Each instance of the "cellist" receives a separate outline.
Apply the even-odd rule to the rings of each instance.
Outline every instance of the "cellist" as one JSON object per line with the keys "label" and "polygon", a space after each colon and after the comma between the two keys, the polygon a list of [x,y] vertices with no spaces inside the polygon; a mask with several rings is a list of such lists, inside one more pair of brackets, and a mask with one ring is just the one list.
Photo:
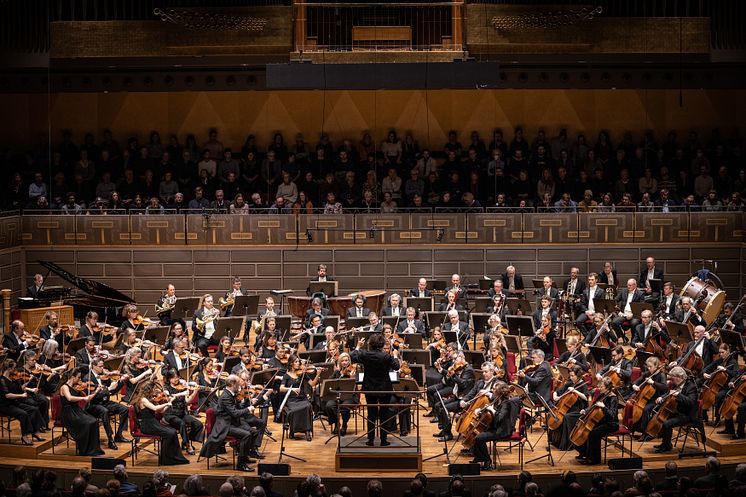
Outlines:
{"label": "cellist", "polygon": [[717,354],[717,348],[713,342],[710,340],[704,325],[698,325],[694,328],[693,333],[694,339],[688,343],[678,360],[669,364],[669,367],[679,366],[683,366],[686,359],[690,356],[689,352],[693,349],[702,359],[703,363],[706,365],[713,361],[713,356]]}
{"label": "cellist", "polygon": [[[742,439],[746,437],[745,429],[746,423],[746,398],[737,405],[736,415],[737,431],[732,418],[733,417],[725,419],[725,429],[717,433],[721,434],[731,434],[733,439]],[[735,388],[740,377],[736,377],[728,383],[728,392]]]}
{"label": "cellist", "polygon": [[[589,433],[586,443],[576,448],[580,455],[575,457],[581,464],[588,465],[595,465],[601,463],[601,441],[604,435],[617,431],[619,426],[618,419],[618,400],[617,395],[613,392],[614,387],[612,382],[608,377],[599,382],[598,394],[594,406],[603,409],[604,417]],[[585,409],[580,411],[581,416],[585,415],[587,410]]]}
{"label": "cellist", "polygon": [[638,349],[645,350],[648,339],[657,340],[662,349],[665,349],[666,345],[670,340],[667,332],[662,328],[653,319],[653,312],[647,309],[641,312],[641,323],[635,327],[632,340],[632,346]]}
{"label": "cellist", "polygon": [[[668,374],[668,378],[673,385],[671,395],[675,397],[677,401],[676,414],[666,420],[663,424],[661,434],[662,440],[661,444],[655,446],[656,453],[666,453],[672,451],[672,443],[671,443],[673,428],[690,423],[701,432],[703,438],[702,442],[705,443],[704,425],[702,421],[698,416],[698,392],[694,381],[688,377],[686,371],[680,365],[672,368]],[[657,404],[661,404],[665,397],[659,397],[656,401]]]}
{"label": "cellist", "polygon": [[599,371],[596,376],[597,380],[601,381],[607,374],[613,371],[621,376],[622,382],[616,387],[621,395],[626,399],[631,393],[629,386],[632,372],[632,363],[625,358],[623,346],[617,346],[611,350],[611,362]]}
{"label": "cellist", "polygon": [[[560,450],[568,450],[572,448],[572,444],[570,441],[570,436],[580,416],[581,410],[588,405],[589,398],[590,398],[587,385],[583,380],[584,370],[580,365],[575,365],[570,368],[569,377],[565,384],[558,389],[553,394],[553,398],[555,405],[562,395],[568,392],[575,392],[577,396],[577,400],[564,415],[562,425],[559,429],[551,431],[551,444]],[[574,338],[577,343],[576,337],[569,337]]]}
{"label": "cellist", "polygon": [[590,367],[585,356],[580,349],[579,340],[576,336],[569,336],[566,341],[567,351],[560,355],[556,363],[558,365],[562,365],[571,369],[575,366],[579,366],[584,372],[588,371]]}
{"label": "cellist", "polygon": [[493,394],[493,403],[484,408],[492,412],[492,422],[489,428],[478,435],[477,436],[473,447],[474,457],[471,463],[478,463],[482,465],[481,469],[486,471],[493,469],[487,445],[489,441],[501,439],[511,435],[515,429],[515,423],[518,417],[521,405],[518,397],[510,398],[510,386],[502,382],[496,382]]}
{"label": "cellist", "polygon": [[[740,373],[740,367],[738,363],[738,353],[731,353],[730,345],[722,341],[719,347],[718,358],[705,366],[702,372],[701,379],[695,380],[699,388],[718,371],[726,371],[728,378],[726,386],[737,378]],[[715,425],[719,420],[720,407],[727,394],[728,388],[724,386],[716,395],[713,407],[716,414]],[[734,434],[732,427],[729,431],[726,420],[726,429],[720,434]]]}
{"label": "cellist", "polygon": [[634,384],[632,385],[633,395],[641,390],[645,384],[653,385],[655,392],[652,397],[648,400],[638,421],[631,426],[631,431],[643,433],[638,440],[642,442],[652,440],[652,438],[644,432],[647,425],[652,416],[653,410],[656,405],[656,400],[668,391],[668,386],[666,380],[666,375],[661,367],[661,363],[658,358],[653,356],[648,358],[645,363],[646,369]]}

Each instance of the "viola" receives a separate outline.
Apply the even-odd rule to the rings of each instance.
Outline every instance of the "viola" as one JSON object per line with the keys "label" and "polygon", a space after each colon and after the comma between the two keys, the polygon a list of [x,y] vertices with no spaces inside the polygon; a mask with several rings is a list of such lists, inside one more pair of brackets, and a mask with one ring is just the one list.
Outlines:
{"label": "viola", "polygon": [[[559,430],[565,418],[565,416],[574,405],[575,405],[579,398],[578,392],[575,390],[570,391],[568,388],[559,398],[555,404],[554,412],[555,416],[548,417],[548,427],[552,430]],[[574,389],[576,389],[584,384],[584,380],[581,380],[570,386]]]}

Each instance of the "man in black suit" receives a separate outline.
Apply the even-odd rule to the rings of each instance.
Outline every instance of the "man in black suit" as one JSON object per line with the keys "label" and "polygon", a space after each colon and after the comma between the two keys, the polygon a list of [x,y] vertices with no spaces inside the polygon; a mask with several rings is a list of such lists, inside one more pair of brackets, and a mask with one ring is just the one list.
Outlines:
{"label": "man in black suit", "polygon": [[679,299],[680,304],[680,308],[674,312],[672,320],[684,324],[690,323],[695,326],[705,324],[696,307],[694,307],[691,298],[687,296],[684,296]]}
{"label": "man in black suit", "polygon": [[502,278],[497,279],[493,280],[493,286],[487,291],[487,295],[490,299],[494,299],[495,295],[500,294],[502,295],[503,299],[507,298],[507,293],[504,288]]}
{"label": "man in black suit", "polygon": [[627,287],[619,292],[617,296],[617,306],[620,310],[620,315],[613,320],[613,325],[616,330],[621,330],[624,324],[628,323],[630,328],[634,329],[640,321],[634,317],[630,304],[633,302],[644,302],[644,293],[637,288],[637,282],[634,278],[627,280]]}
{"label": "man in black suit", "polygon": [[424,336],[426,332],[424,323],[422,321],[415,318],[416,314],[416,310],[412,307],[408,307],[406,310],[406,315],[405,319],[399,321],[396,332],[401,334],[412,333],[418,333]]}
{"label": "man in black suit", "polygon": [[652,257],[646,257],[646,268],[642,270],[638,281],[645,294],[645,300],[656,302],[661,294],[652,290],[649,281],[651,279],[655,279],[662,283],[664,276],[663,271],[657,268],[655,264],[655,259]]}
{"label": "man in black suit", "polygon": [[649,310],[644,310],[641,314],[641,323],[635,327],[631,343],[632,346],[642,350],[644,350],[648,338],[654,335],[657,335],[657,340],[659,345],[664,349],[670,339],[665,329],[661,328],[659,324],[653,321],[653,313]]}
{"label": "man in black suit", "polygon": [[617,272],[610,262],[605,262],[604,267],[602,271],[599,275],[598,282],[605,284],[614,288],[615,290],[619,285],[619,281],[617,276]]}
{"label": "man in black suit", "polygon": [[231,368],[231,374],[239,375],[243,371],[247,371],[250,375],[251,371],[251,363],[252,357],[251,352],[248,347],[243,346],[239,351],[240,362]]}
{"label": "man in black suit", "polygon": [[557,321],[557,314],[551,307],[552,300],[548,297],[542,297],[540,301],[539,306],[533,314],[532,317],[534,323],[534,327],[538,330],[542,328],[542,317],[546,315],[550,316],[552,329],[554,329],[556,325]]}
{"label": "man in black suit", "polygon": [[686,345],[679,358],[676,362],[671,362],[669,366],[672,367],[682,364],[689,351],[693,349],[702,359],[705,367],[713,361],[713,356],[718,353],[717,347],[714,343],[708,336],[704,325],[696,325],[693,331],[693,339]]}
{"label": "man in black suit", "polygon": [[604,299],[604,290],[598,286],[598,273],[590,273],[587,278],[588,282],[587,286],[583,291],[578,307],[578,314],[575,325],[587,332],[592,326],[592,318],[596,311],[594,299]]}
{"label": "man in black suit", "polygon": [[34,284],[27,288],[26,297],[37,298],[39,292],[43,289],[44,283],[44,277],[40,274],[35,274],[34,279]]}
{"label": "man in black suit", "polygon": [[421,298],[425,298],[432,297],[432,291],[427,288],[427,280],[424,278],[420,278],[418,281],[417,287],[410,290],[409,293],[409,297]]}
{"label": "man in black suit", "polygon": [[661,297],[660,304],[662,308],[664,319],[670,319],[675,314],[677,305],[679,301],[679,296],[675,294],[673,284],[670,282],[665,282],[662,289],[663,293]]}
{"label": "man in black suit", "polygon": [[553,379],[550,365],[545,360],[545,353],[540,349],[534,349],[531,353],[531,357],[533,364],[538,366],[536,369],[528,373],[520,369],[517,373],[520,384],[527,387],[529,395],[536,404],[541,405],[537,397],[542,397],[546,402],[551,402],[551,384]]}
{"label": "man in black suit", "polygon": [[522,294],[524,290],[524,286],[522,276],[516,272],[515,266],[509,265],[506,269],[506,273],[502,274],[503,289],[510,296],[515,296],[515,294]]}
{"label": "man in black suit", "polygon": [[446,294],[447,292],[452,291],[456,293],[457,299],[467,299],[467,288],[461,285],[461,278],[459,274],[453,274],[451,278],[451,285],[445,289]]}
{"label": "man in black suit", "polygon": [[383,308],[382,312],[382,316],[395,316],[404,317],[405,312],[405,308],[401,304],[401,296],[395,293],[390,296],[389,301],[389,305]]}
{"label": "man in black suit", "polygon": [[367,317],[370,312],[370,309],[364,306],[366,298],[362,295],[358,294],[355,298],[354,303],[354,307],[348,308],[347,313],[347,318],[356,317]]}
{"label": "man in black suit", "polygon": [[11,324],[11,331],[4,336],[2,342],[3,347],[8,351],[8,356],[17,361],[21,353],[33,345],[31,340],[22,340],[22,336],[25,330],[25,324],[19,320],[14,320]]}
{"label": "man in black suit", "polygon": [[[115,381],[108,380],[104,380],[100,377],[104,372],[104,360],[97,356],[90,364],[89,374],[84,378],[90,381],[96,386],[102,387],[86,407],[86,411],[93,416],[101,420],[108,438],[108,447],[114,450],[118,449],[116,442],[123,443],[127,443],[131,441],[123,437],[123,431],[128,427],[128,408],[127,406],[111,400],[111,394],[121,388],[122,382],[127,380],[126,375]],[[111,415],[119,416],[119,423],[116,433],[115,435],[111,426]]]}
{"label": "man in black suit", "polygon": [[310,327],[312,318],[315,314],[321,316],[322,325],[325,317],[329,314],[329,310],[323,306],[323,302],[321,298],[316,297],[311,300],[311,308],[307,310],[305,318],[304,323],[306,327]]}
{"label": "man in black suit", "polygon": [[185,340],[177,338],[172,341],[172,349],[164,356],[164,361],[169,368],[177,371],[190,366],[189,359],[189,354],[184,360],[180,356],[185,352],[186,346]]}
{"label": "man in black suit", "polygon": [[620,375],[622,379],[622,383],[617,388],[620,394],[626,399],[631,395],[631,386],[632,362],[626,359],[624,355],[624,350],[622,346],[616,345],[611,352],[611,362],[599,371],[596,375],[597,380],[601,381],[606,374],[610,371],[614,371]]}
{"label": "man in black suit", "polygon": [[468,342],[469,336],[468,323],[460,321],[458,310],[453,309],[448,312],[448,322],[444,324],[443,331],[451,331],[456,333],[457,343],[460,350],[468,350]]}
{"label": "man in black suit", "polygon": [[219,398],[215,414],[215,423],[209,436],[203,445],[199,458],[206,458],[214,456],[224,451],[225,437],[230,436],[238,439],[237,447],[238,457],[237,470],[250,472],[254,470],[249,464],[254,461],[249,458],[249,454],[254,446],[254,441],[256,437],[256,430],[242,428],[242,418],[250,413],[251,407],[239,409],[236,405],[236,396],[240,383],[240,378],[232,373],[225,381],[225,387]]}
{"label": "man in black suit", "polygon": [[554,287],[553,279],[549,276],[544,276],[543,281],[543,287],[536,290],[536,300],[537,308],[540,303],[541,299],[546,295],[553,301],[557,298],[559,294],[558,289]]}
{"label": "man in black suit", "polygon": [[487,471],[493,469],[487,443],[494,440],[498,440],[510,436],[515,430],[515,424],[520,412],[521,405],[518,397],[510,397],[510,388],[507,384],[500,382],[496,384],[492,397],[493,403],[486,407],[493,413],[492,422],[488,429],[477,435],[473,448],[474,458],[469,462],[481,464],[483,470]]}
{"label": "man in black suit", "polygon": [[[365,341],[363,338],[358,343],[357,347],[350,355],[352,362],[363,365],[365,373],[362,388],[362,392],[385,392],[392,391],[392,385],[389,375],[390,371],[399,370],[398,350],[392,350],[392,356],[382,350],[384,346],[384,337],[377,333],[370,337],[368,351],[361,348]],[[367,433],[367,446],[374,446],[374,441],[377,421],[380,427],[380,434],[381,446],[388,446],[386,425],[390,410],[388,407],[379,407],[380,404],[391,404],[391,394],[370,393],[365,395],[368,408]]]}
{"label": "man in black suit", "polygon": [[573,266],[570,271],[570,278],[564,281],[563,286],[563,290],[568,291],[571,296],[577,297],[581,297],[586,287],[585,282],[579,278],[579,268]]}
{"label": "man in black suit", "polygon": [[[694,381],[687,378],[687,372],[681,367],[677,366],[672,368],[668,374],[668,378],[672,382],[671,395],[675,395],[677,399],[676,408],[676,413],[665,421],[661,433],[662,443],[655,446],[656,452],[661,453],[666,453],[672,451],[672,443],[671,443],[673,428],[679,426],[691,423],[699,430],[704,439],[705,433],[703,421],[698,417],[698,391]],[[660,397],[656,401],[659,405],[668,397],[665,395]]]}
{"label": "man in black suit", "polygon": [[[324,264],[319,264],[317,268],[317,277],[309,281],[314,282],[328,282],[335,281],[335,279],[327,274],[327,266]],[[307,289],[307,295],[311,295],[312,293],[309,285]],[[331,295],[327,297],[334,296]]]}
{"label": "man in black suit", "polygon": [[453,370],[448,371],[445,378],[446,384],[452,386],[451,395],[440,399],[436,399],[433,409],[439,424],[442,428],[440,432],[433,434],[441,442],[453,440],[451,429],[450,412],[458,412],[462,410],[461,403],[461,399],[473,389],[475,381],[475,374],[473,368],[467,363],[463,352],[458,352],[454,361]]}
{"label": "man in black suit", "polygon": [[324,335],[325,335],[323,340],[317,342],[314,347],[314,350],[327,350],[329,344],[333,341],[336,334],[336,331],[333,326],[327,326],[324,331]]}
{"label": "man in black suit", "polygon": [[85,339],[84,347],[78,350],[75,355],[76,365],[86,365],[90,364],[93,360],[95,356],[95,347],[97,343],[95,337],[90,336]]}

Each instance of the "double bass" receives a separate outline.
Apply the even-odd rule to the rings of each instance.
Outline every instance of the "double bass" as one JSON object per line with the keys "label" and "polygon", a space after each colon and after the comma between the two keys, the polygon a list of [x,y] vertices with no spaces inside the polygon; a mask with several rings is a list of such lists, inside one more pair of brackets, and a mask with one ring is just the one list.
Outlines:
{"label": "double bass", "polygon": [[[548,425],[549,429],[554,430],[560,429],[564,420],[565,416],[577,401],[579,397],[577,390],[570,391],[569,389],[560,396],[555,405],[554,412],[555,416],[548,417]],[[584,384],[586,382],[582,379],[570,387],[576,389]]]}
{"label": "double bass", "polygon": [[595,402],[602,402],[611,395],[616,395],[616,391],[612,390],[593,403],[592,406],[588,408],[583,416],[579,419],[570,436],[570,441],[576,446],[581,447],[586,443],[591,432],[605,418],[604,407],[597,406]]}
{"label": "double bass", "polygon": [[736,413],[739,406],[746,398],[746,374],[742,373],[734,382],[734,386],[729,390],[721,406],[719,414],[722,419],[731,419]]}

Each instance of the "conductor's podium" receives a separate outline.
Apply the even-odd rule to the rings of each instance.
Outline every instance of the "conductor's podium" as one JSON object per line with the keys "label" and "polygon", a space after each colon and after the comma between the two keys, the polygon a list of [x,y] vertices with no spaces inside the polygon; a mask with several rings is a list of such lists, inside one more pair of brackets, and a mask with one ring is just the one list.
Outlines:
{"label": "conductor's podium", "polygon": [[340,436],[340,443],[337,449],[335,460],[336,471],[341,472],[375,471],[386,472],[394,472],[409,471],[418,472],[422,470],[422,455],[416,435],[410,435],[403,437],[389,436],[390,446],[380,448],[378,439],[375,446],[369,447],[365,445],[366,439],[365,434]]}

